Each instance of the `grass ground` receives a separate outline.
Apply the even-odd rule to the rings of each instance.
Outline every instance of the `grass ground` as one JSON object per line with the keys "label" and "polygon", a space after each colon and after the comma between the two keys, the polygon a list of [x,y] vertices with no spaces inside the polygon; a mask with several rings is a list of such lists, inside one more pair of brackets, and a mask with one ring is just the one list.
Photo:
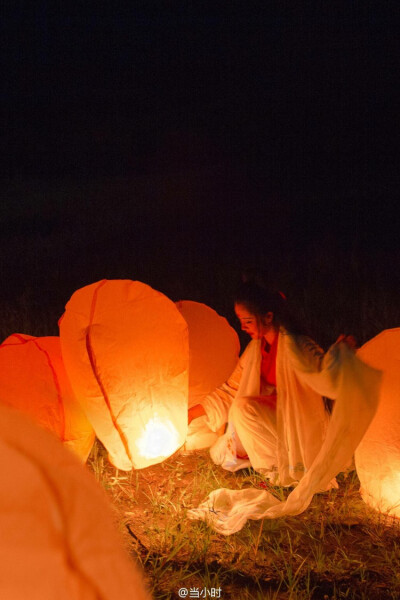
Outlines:
{"label": "grass ground", "polygon": [[[119,472],[109,464],[104,448],[97,441],[88,464],[109,496],[115,509],[115,517],[128,549],[142,564],[150,588],[155,598],[164,600],[182,597],[193,598],[216,597],[239,600],[252,599],[274,600],[304,599],[327,600],[352,599],[379,600],[400,598],[400,522],[386,519],[366,506],[359,496],[359,483],[355,472],[339,476],[339,489],[315,496],[309,509],[300,516],[248,522],[242,531],[227,537],[217,534],[202,522],[189,521],[186,516],[187,510],[198,505],[214,489],[221,487],[240,489],[244,487],[263,487],[264,483],[258,473],[248,470],[229,474],[213,464],[206,450],[189,453],[179,452],[159,465],[129,473]],[[274,487],[274,493],[283,500],[288,490]]]}

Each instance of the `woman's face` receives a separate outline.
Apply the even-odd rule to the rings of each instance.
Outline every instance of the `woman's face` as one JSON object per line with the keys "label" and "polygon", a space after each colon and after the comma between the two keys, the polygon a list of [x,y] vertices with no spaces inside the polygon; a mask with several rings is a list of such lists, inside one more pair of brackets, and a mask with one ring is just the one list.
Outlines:
{"label": "woman's face", "polygon": [[252,339],[258,339],[262,337],[270,331],[271,327],[270,323],[272,322],[272,313],[268,313],[265,318],[259,319],[242,304],[235,304],[235,312],[240,322],[242,330],[249,334]]}

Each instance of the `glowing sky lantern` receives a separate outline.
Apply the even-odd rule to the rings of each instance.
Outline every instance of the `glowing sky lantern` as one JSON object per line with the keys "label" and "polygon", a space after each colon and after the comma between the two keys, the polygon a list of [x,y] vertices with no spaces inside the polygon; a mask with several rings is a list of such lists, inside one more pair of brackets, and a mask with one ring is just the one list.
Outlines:
{"label": "glowing sky lantern", "polygon": [[111,462],[119,469],[141,468],[160,462],[175,452],[185,441],[187,429],[188,385],[189,355],[187,325],[174,303],[165,296],[144,283],[127,280],[103,280],[78,290],[73,294],[60,321],[60,329],[63,357],[72,386],[99,438],[108,450]]}
{"label": "glowing sky lantern", "polygon": [[368,342],[358,350],[357,354],[363,361],[372,366],[383,371],[382,383],[380,393],[380,400],[376,414],[362,441],[355,452],[356,469],[360,480],[362,496],[366,503],[376,509],[388,514],[400,517],[400,328],[384,331]]}
{"label": "glowing sky lantern", "polygon": [[71,387],[62,361],[60,341],[58,337],[42,337],[38,338],[22,334],[12,334],[0,346],[0,402],[17,409],[29,416],[38,424],[54,434],[83,460],[87,459],[95,438],[93,429],[76,399]]}
{"label": "glowing sky lantern", "polygon": [[[225,318],[221,316],[213,309],[202,303],[191,301],[179,301],[177,305],[189,328],[190,363],[189,374],[189,405],[193,406],[199,403],[204,396],[213,391],[227,380],[236,367],[239,356],[240,346],[238,335]],[[192,421],[186,443],[186,449],[192,450],[211,446],[217,438],[216,434],[209,429],[205,423],[205,417],[201,417]]]}

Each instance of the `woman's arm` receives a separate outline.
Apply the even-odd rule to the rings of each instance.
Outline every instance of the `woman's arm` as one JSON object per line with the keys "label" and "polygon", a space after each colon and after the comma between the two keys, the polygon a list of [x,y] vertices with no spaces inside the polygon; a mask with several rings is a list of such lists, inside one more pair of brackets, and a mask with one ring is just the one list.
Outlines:
{"label": "woman's arm", "polygon": [[340,335],[334,344],[332,344],[326,353],[310,338],[303,336],[292,336],[289,334],[286,339],[289,359],[291,365],[295,370],[297,377],[321,395],[332,399],[336,399],[337,382],[335,378],[339,376],[338,369],[346,353],[354,354],[354,349],[355,341],[352,336]]}
{"label": "woman's arm", "polygon": [[204,407],[200,404],[198,404],[188,409],[188,424],[190,424],[193,419],[206,415],[206,413]]}
{"label": "woman's arm", "polygon": [[243,367],[240,358],[234,371],[227,381],[211,393],[206,396],[200,403],[190,408],[188,412],[188,422],[190,423],[194,419],[204,415],[207,417],[207,424],[212,431],[218,431],[228,420],[228,415],[230,407],[239,387]]}

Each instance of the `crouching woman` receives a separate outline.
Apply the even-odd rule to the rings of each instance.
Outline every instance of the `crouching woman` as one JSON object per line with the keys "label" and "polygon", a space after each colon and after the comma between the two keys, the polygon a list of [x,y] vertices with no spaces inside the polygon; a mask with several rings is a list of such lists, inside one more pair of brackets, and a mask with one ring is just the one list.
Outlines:
{"label": "crouching woman", "polygon": [[[237,291],[235,298],[235,311],[242,328],[252,339],[242,355],[235,370],[227,382],[203,399],[201,403],[189,409],[189,421],[206,414],[208,427],[215,432],[228,422],[226,433],[211,447],[211,456],[215,462],[232,471],[251,465],[256,470],[263,474],[272,484],[291,485],[300,480],[310,467],[320,450],[325,438],[329,417],[324,405],[323,396],[335,398],[336,388],[333,365],[338,355],[334,351],[324,358],[324,352],[311,338],[303,334],[288,313],[286,301],[282,293],[271,293],[257,283],[251,281],[243,283]],[[349,347],[352,342],[341,337],[340,341],[345,341]]]}

